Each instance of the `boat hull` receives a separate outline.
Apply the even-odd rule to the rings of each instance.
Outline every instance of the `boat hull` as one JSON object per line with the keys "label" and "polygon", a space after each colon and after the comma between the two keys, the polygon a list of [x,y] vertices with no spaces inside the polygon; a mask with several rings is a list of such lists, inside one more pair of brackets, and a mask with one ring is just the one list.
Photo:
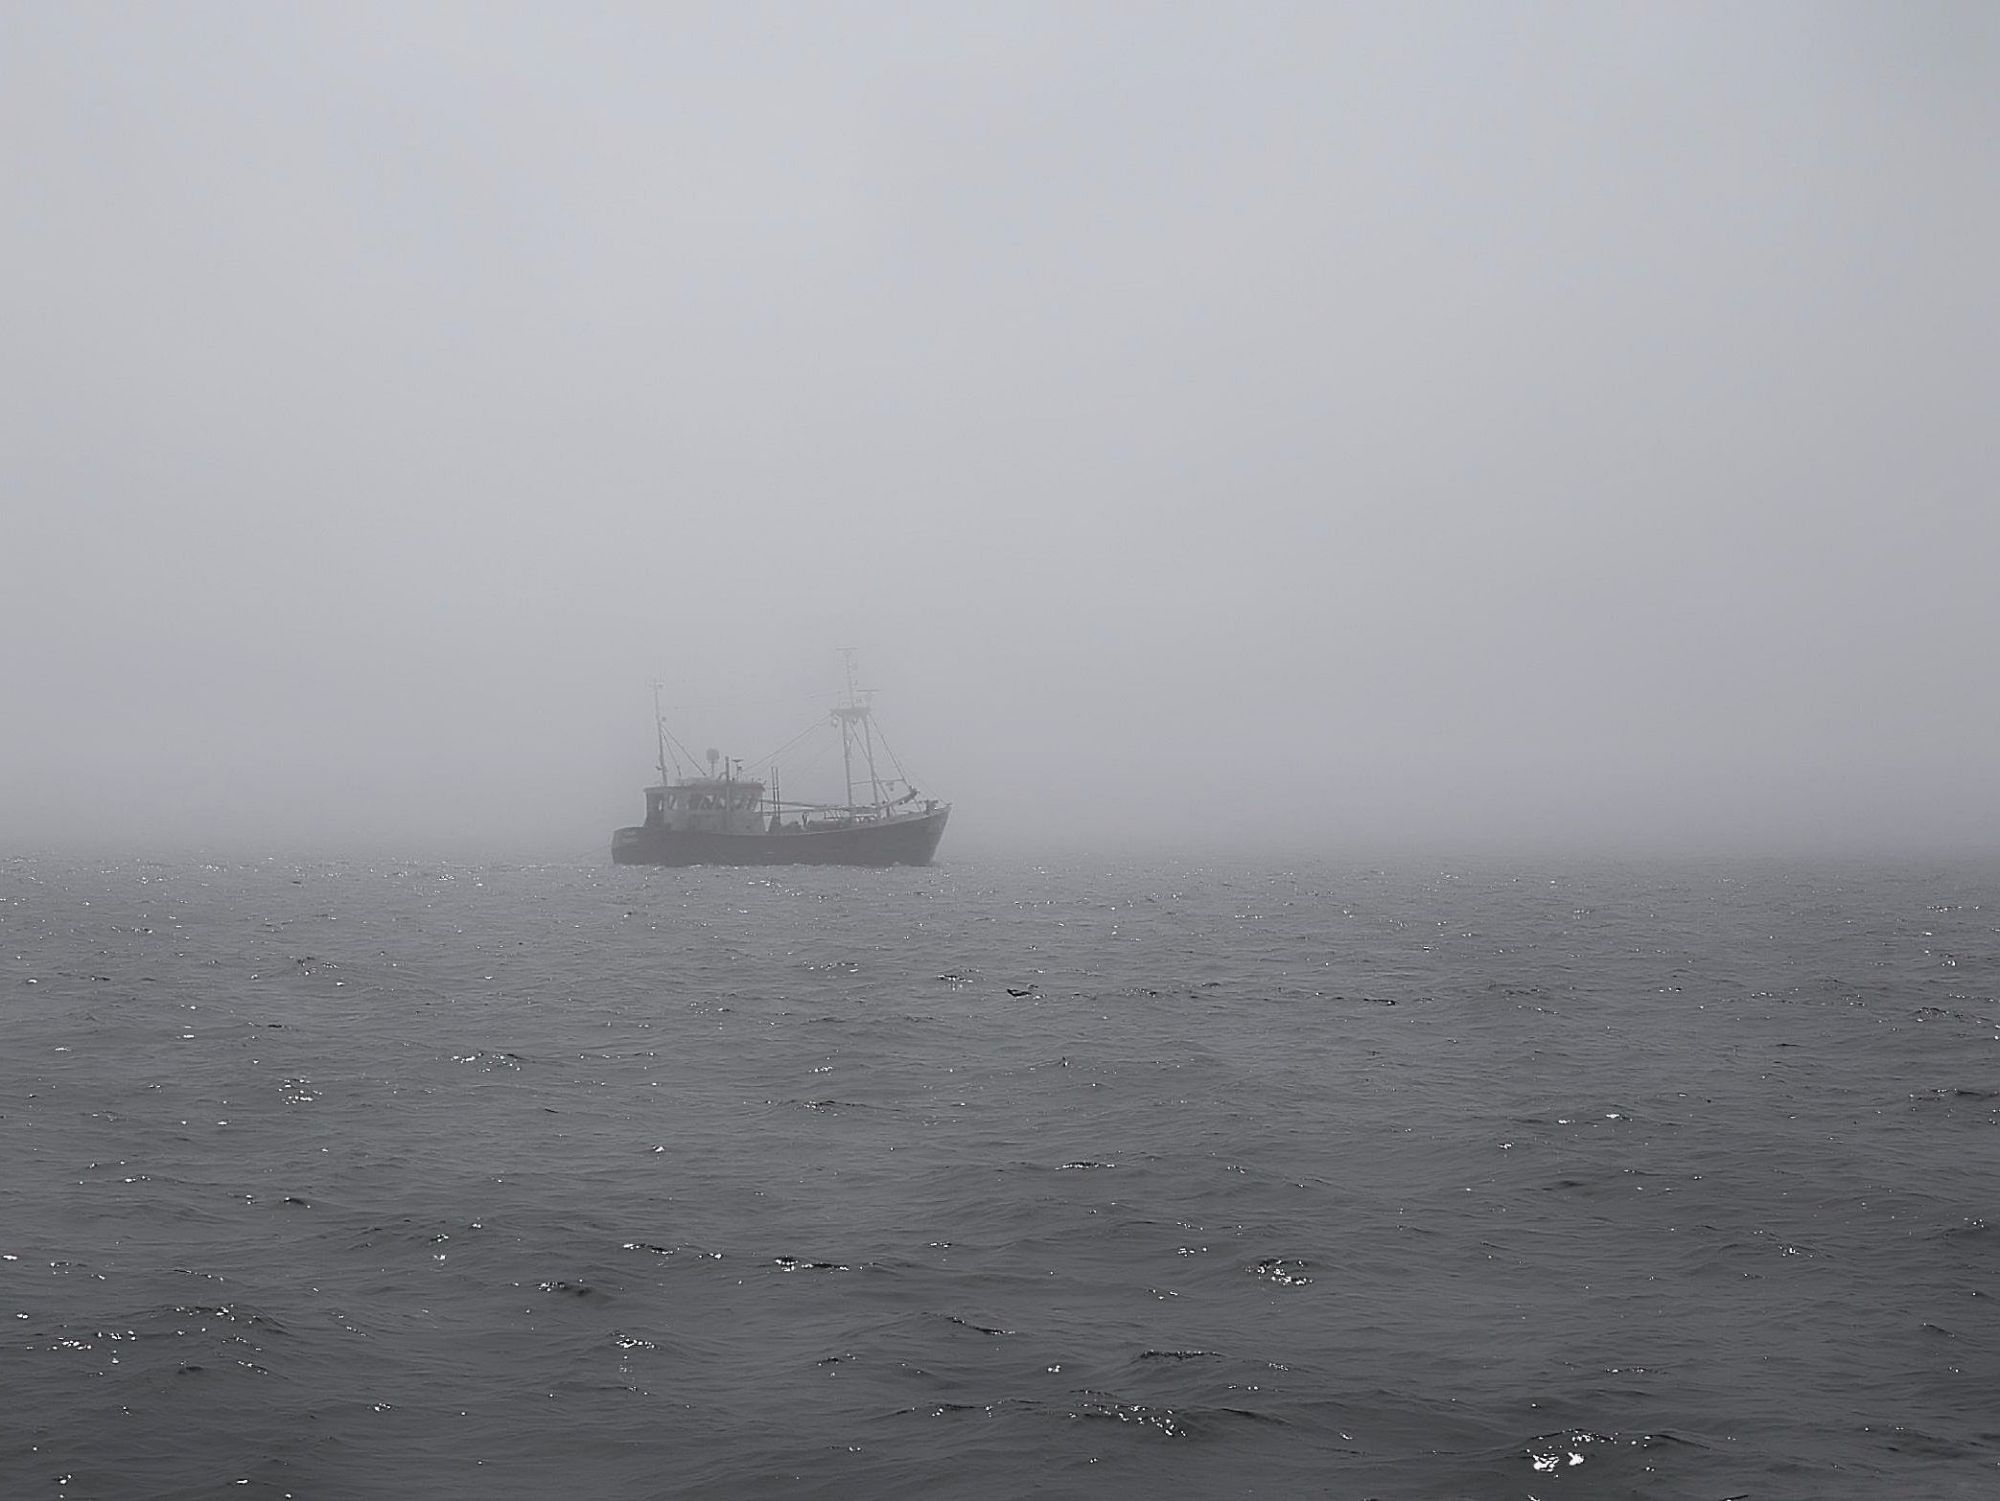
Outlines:
{"label": "boat hull", "polygon": [[930,864],[942,836],[950,810],[948,806],[925,812],[828,828],[769,833],[730,833],[637,826],[617,830],[612,840],[612,859],[619,864],[679,866],[826,865],[877,867]]}

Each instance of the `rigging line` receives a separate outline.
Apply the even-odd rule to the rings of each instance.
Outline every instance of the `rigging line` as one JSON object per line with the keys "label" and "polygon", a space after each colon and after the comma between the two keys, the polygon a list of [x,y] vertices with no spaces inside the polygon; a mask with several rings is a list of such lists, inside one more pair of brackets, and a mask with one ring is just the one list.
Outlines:
{"label": "rigging line", "polygon": [[817,765],[831,747],[822,740],[803,764],[793,761],[782,763],[778,760],[783,751],[774,754],[768,763],[760,763],[766,772],[774,777],[782,772],[787,780],[803,777]]}
{"label": "rigging line", "polygon": [[887,740],[886,735],[882,730],[878,721],[876,725],[876,732],[906,788],[914,787],[913,781]]}
{"label": "rigging line", "polygon": [[786,772],[787,778],[802,778],[823,760],[832,748],[832,742],[828,740],[820,744],[811,756],[803,764],[792,768]]}
{"label": "rigging line", "polygon": [[651,683],[659,767],[663,784],[667,778],[667,762],[672,758],[676,775],[683,775],[678,757],[669,749],[665,715],[660,703],[660,692],[664,685],[656,679]]}
{"label": "rigging line", "polygon": [[[665,729],[664,719],[656,719],[656,725],[660,738],[661,748],[664,752],[663,760],[671,760],[675,776],[685,776],[685,771],[675,750],[671,733]],[[666,773],[664,764],[661,768],[663,779]]]}
{"label": "rigging line", "polygon": [[779,758],[822,727],[822,722],[815,721],[768,755],[757,760],[751,764],[760,766],[775,765]]}
{"label": "rigging line", "polygon": [[830,737],[816,744],[802,763],[796,763],[791,775],[800,775],[818,765],[828,757],[834,748],[834,744]]}
{"label": "rigging line", "polygon": [[686,757],[690,766],[699,770],[701,763],[687,747],[678,740],[671,730],[666,730],[665,734],[670,744],[677,748],[680,753]]}
{"label": "rigging line", "polygon": [[665,706],[670,711],[693,713],[720,711],[747,706],[756,707],[781,706],[791,708],[797,707],[797,695],[748,695],[705,695],[701,703],[671,703]]}

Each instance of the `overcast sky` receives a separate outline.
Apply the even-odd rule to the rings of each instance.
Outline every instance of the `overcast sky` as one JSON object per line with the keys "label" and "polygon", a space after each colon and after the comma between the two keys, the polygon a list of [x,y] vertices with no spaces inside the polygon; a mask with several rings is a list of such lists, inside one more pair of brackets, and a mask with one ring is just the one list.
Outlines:
{"label": "overcast sky", "polygon": [[713,4],[23,4],[0,15],[0,842],[594,851],[641,812],[655,677],[688,744],[757,757],[822,712],[853,644],[897,750],[957,810],[944,852],[1229,842],[1290,848],[2000,846],[2000,8],[1989,4]]}

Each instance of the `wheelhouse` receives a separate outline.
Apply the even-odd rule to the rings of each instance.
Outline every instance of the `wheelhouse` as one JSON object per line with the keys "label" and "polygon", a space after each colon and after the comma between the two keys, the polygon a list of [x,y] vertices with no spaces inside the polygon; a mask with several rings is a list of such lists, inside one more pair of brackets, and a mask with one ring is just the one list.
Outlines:
{"label": "wheelhouse", "polygon": [[763,823],[764,785],[760,782],[723,778],[686,779],[676,784],[646,788],[647,809],[646,826],[663,829],[753,833],[760,831]]}

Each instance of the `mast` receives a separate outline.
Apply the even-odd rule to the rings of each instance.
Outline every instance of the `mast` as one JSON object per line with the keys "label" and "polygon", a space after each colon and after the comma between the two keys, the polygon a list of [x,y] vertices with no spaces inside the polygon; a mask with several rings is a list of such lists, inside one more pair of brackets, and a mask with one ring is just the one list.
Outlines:
{"label": "mast", "polygon": [[651,684],[655,714],[656,738],[661,785],[664,787],[668,783],[666,738],[660,702],[661,682],[655,681]]}
{"label": "mast", "polygon": [[867,706],[863,704],[862,709],[862,718],[861,722],[873,804],[879,808],[884,800],[876,770],[873,742],[872,723]]}
{"label": "mast", "polygon": [[846,784],[846,808],[851,819],[855,811],[852,757],[852,742],[853,724],[858,719],[865,718],[866,711],[856,701],[854,681],[854,665],[855,647],[841,648],[845,663],[847,703],[834,709],[834,717],[841,726],[844,771]]}
{"label": "mast", "polygon": [[843,760],[846,788],[846,808],[851,817],[854,811],[853,775],[851,749],[851,728],[848,716],[852,712],[844,708],[837,708],[834,713],[841,726],[842,738]]}
{"label": "mast", "polygon": [[[855,738],[860,738],[871,797],[871,807],[879,812],[886,806],[883,785],[877,766],[871,708],[868,698],[873,690],[856,688],[854,668],[855,648],[841,648],[845,661],[847,701],[833,710],[833,718],[841,727],[844,770],[847,784],[847,807],[850,817],[856,812],[853,755]],[[889,749],[885,738],[883,750]]]}

